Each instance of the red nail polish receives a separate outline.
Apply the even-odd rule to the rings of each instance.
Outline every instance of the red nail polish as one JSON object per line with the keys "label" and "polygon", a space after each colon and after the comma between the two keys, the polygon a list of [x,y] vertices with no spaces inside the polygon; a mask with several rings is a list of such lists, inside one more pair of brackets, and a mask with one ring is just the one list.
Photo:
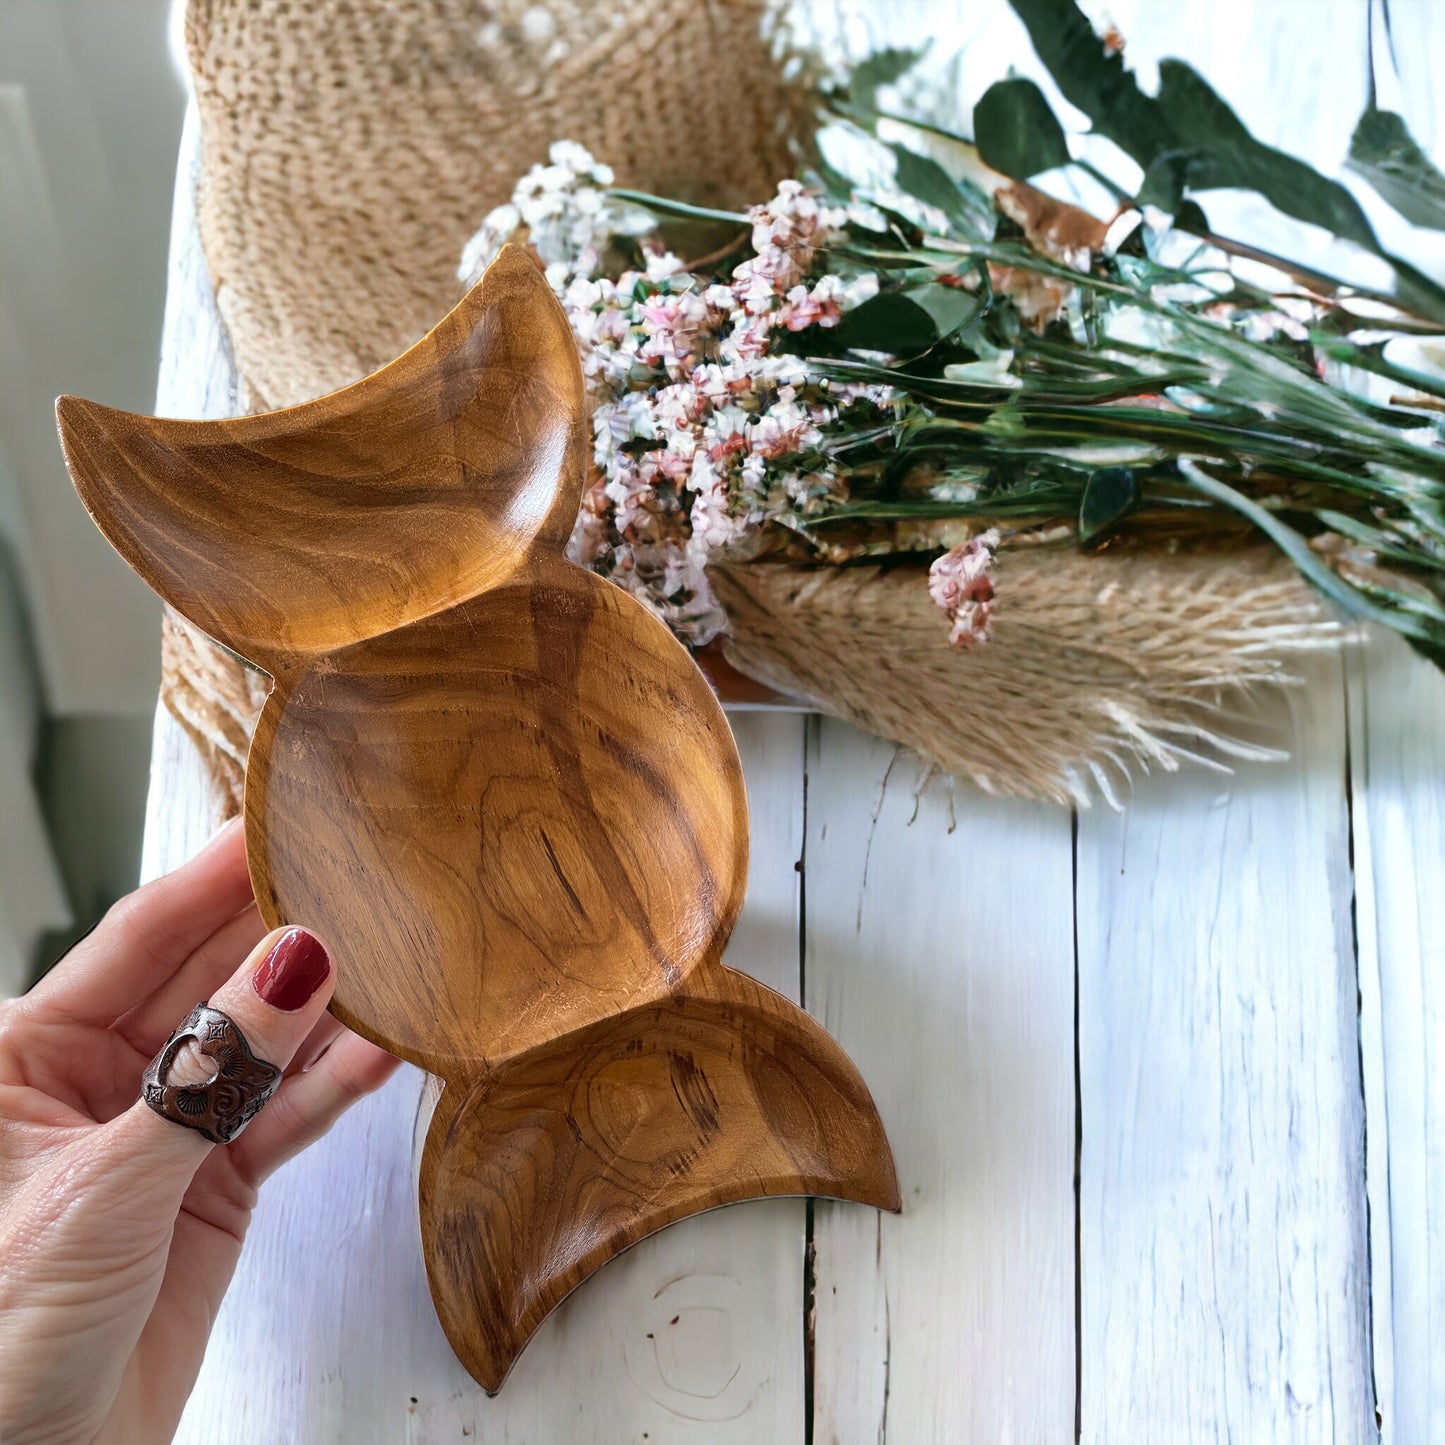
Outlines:
{"label": "red nail polish", "polygon": [[262,1000],[279,1010],[291,1012],[303,1007],[327,979],[330,967],[327,951],[319,939],[302,928],[292,926],[270,948],[252,975],[253,987]]}

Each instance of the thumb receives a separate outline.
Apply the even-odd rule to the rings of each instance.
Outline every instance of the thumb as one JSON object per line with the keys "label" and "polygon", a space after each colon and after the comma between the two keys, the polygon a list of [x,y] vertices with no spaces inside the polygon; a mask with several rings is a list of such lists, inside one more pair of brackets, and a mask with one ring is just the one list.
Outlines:
{"label": "thumb", "polygon": [[[254,1056],[283,1070],[324,1013],[334,987],[334,969],[322,940],[303,928],[290,927],[273,931],[259,943],[232,977],[210,996],[209,1006],[228,1015],[246,1040]],[[165,1119],[141,1100],[104,1127],[94,1142],[105,1157],[115,1185],[153,1217],[168,1208],[173,1217],[193,1177],[214,1146],[201,1132]],[[215,1073],[216,1063],[187,1046],[174,1056],[164,1081],[184,1085],[204,1082]]]}

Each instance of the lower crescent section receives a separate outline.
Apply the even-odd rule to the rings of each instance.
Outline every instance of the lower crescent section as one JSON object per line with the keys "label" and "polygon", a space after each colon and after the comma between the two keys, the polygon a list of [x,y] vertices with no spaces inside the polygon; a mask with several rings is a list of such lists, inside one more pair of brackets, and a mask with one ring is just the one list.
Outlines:
{"label": "lower crescent section", "polygon": [[422,1235],[431,1292],[443,1328],[463,1364],[485,1389],[494,1393],[541,1321],[569,1292],[611,1258],[654,1231],[692,1214],[745,1199],[784,1195],[821,1195],[897,1210],[899,1195],[889,1145],[866,1085],[841,1049],[815,1020],[780,995],[727,968],[710,968],[683,995],[644,1005],[533,1050],[487,1075],[467,1094],[448,1084],[437,1099],[421,1154],[418,1180]]}

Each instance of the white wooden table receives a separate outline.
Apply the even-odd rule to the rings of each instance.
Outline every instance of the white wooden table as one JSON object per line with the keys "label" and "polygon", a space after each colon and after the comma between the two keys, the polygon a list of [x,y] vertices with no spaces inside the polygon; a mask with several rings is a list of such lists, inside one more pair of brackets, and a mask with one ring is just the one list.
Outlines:
{"label": "white wooden table", "polygon": [[[1445,1442],[1445,681],[1390,641],[1374,639],[1367,653],[1323,659],[1278,711],[1291,763],[1141,781],[1122,815],[915,792],[915,770],[889,747],[833,722],[787,714],[735,715],[754,821],[751,886],[728,961],[802,1000],[847,1047],[874,1091],[894,1144],[906,1208],[897,1218],[849,1205],[775,1199],[691,1219],[645,1241],[584,1285],[544,1324],[497,1399],[485,1397],[455,1361],[433,1317],[423,1275],[409,1164],[419,1076],[409,1068],[268,1185],[179,1438],[197,1445],[382,1445],[470,1440],[527,1445],[859,1445],[949,1442]],[[233,377],[192,224],[189,163],[181,166],[159,411],[209,417],[235,410]],[[211,831],[194,752],[165,712],[158,714],[146,871],[175,865]]]}

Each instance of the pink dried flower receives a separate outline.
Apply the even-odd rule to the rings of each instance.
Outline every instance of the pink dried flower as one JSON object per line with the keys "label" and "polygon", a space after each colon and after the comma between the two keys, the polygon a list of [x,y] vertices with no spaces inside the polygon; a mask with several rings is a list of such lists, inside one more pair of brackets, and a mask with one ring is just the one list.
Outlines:
{"label": "pink dried flower", "polygon": [[722,405],[751,391],[754,383],[754,374],[747,368],[735,361],[727,363],[705,363],[697,367],[692,374],[691,382],[700,402],[716,406]]}
{"label": "pink dried flower", "polygon": [[738,324],[734,325],[731,331],[720,343],[719,353],[724,362],[756,362],[766,356],[771,342],[772,316],[748,316]]}
{"label": "pink dried flower", "polygon": [[708,555],[732,541],[739,530],[738,520],[730,514],[726,488],[722,477],[713,472],[710,481],[704,482],[705,472],[702,477],[695,475],[694,481],[702,482],[695,494],[690,515],[692,531],[691,542],[701,561],[705,562]]}
{"label": "pink dried flower", "polygon": [[640,361],[661,363],[673,379],[679,380],[688,375],[706,347],[709,310],[703,298],[689,289],[677,294],[657,294],[638,308],[644,339],[638,351]]}
{"label": "pink dried flower", "polygon": [[822,436],[812,411],[801,406],[787,393],[791,388],[784,388],[779,400],[759,418],[750,438],[752,449],[765,458],[776,458],[816,446],[821,442]]}
{"label": "pink dried flower", "polygon": [[[655,229],[606,193],[607,172],[578,147],[564,146],[517,186],[511,207],[493,217],[468,252],[472,268],[519,226],[544,256],[548,283],[560,298],[579,346],[591,409],[594,473],[568,551],[636,596],[687,641],[706,644],[727,622],[708,582],[707,568],[714,557],[769,521],[810,513],[847,486],[820,461],[826,430],[853,401],[889,405],[892,389],[870,383],[839,383],[825,393],[805,360],[779,347],[786,332],[831,325],[878,291],[877,276],[819,275],[821,253],[841,235],[847,213],[824,205],[797,181],[784,181],[770,201],[750,212],[756,253],[722,281],[691,275]],[[603,258],[623,235],[639,243],[643,269],[602,275]]]}
{"label": "pink dried flower", "polygon": [[933,600],[948,616],[952,624],[948,642],[955,648],[987,641],[994,594],[992,566],[999,539],[998,530],[991,529],[962,544],[935,560],[930,568],[929,591]]}
{"label": "pink dried flower", "polygon": [[813,325],[830,326],[836,325],[842,314],[842,288],[835,277],[824,277],[811,291],[803,285],[796,286],[787,293],[786,301],[779,314],[779,319],[788,330],[796,332]]}
{"label": "pink dried flower", "polygon": [[785,288],[778,277],[762,268],[757,261],[747,261],[735,268],[732,290],[738,306],[750,316],[765,317],[775,306],[778,297]]}
{"label": "pink dried flower", "polygon": [[716,409],[705,425],[704,431],[707,454],[713,463],[724,463],[728,458],[746,453],[750,448],[748,429],[749,414],[736,407]]}
{"label": "pink dried flower", "polygon": [[803,280],[812,264],[815,250],[828,244],[846,221],[846,214],[839,209],[825,207],[796,180],[789,179],[780,182],[776,196],[764,205],[751,208],[749,216],[753,224],[752,242],[758,257],[750,265],[760,274],[772,280],[780,296]]}

